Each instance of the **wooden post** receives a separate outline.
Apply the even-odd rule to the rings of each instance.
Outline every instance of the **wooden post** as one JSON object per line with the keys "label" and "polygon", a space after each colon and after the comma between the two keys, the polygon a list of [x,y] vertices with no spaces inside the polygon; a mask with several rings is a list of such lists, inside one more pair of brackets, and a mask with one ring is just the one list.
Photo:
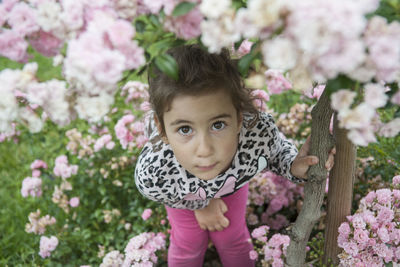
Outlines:
{"label": "wooden post", "polygon": [[334,127],[334,134],[336,142],[336,150],[335,163],[330,173],[328,195],[327,212],[325,233],[324,256],[323,263],[328,266],[328,260],[331,259],[331,263],[336,267],[339,263],[337,256],[341,251],[337,244],[338,228],[342,222],[346,221],[346,216],[351,214],[353,187],[355,175],[356,147],[347,137],[347,130],[339,128],[337,119],[335,114]]}

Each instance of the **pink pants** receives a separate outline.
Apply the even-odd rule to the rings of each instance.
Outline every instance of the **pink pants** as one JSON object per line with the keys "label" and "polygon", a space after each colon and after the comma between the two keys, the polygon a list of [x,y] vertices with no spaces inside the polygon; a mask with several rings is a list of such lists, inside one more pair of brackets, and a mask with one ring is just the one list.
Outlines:
{"label": "pink pants", "polygon": [[250,238],[249,232],[245,221],[246,205],[248,193],[248,185],[246,185],[233,194],[222,198],[229,210],[224,214],[228,219],[230,223],[228,227],[221,231],[211,231],[202,230],[198,224],[193,211],[189,210],[166,207],[171,228],[170,246],[168,252],[168,267],[199,267],[203,266],[204,255],[207,249],[209,238],[211,239],[217,250],[223,266],[230,267],[252,267],[256,263],[249,258],[249,253],[253,248],[252,244],[249,242]]}

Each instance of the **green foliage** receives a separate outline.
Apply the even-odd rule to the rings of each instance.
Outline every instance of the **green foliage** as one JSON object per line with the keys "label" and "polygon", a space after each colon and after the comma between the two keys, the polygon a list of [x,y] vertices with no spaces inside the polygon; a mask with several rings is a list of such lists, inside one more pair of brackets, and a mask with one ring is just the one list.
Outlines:
{"label": "green foliage", "polygon": [[385,17],[388,21],[389,22],[395,21],[400,21],[400,1],[398,0],[382,0],[380,1],[380,5],[379,7],[373,15],[377,15]]}
{"label": "green foliage", "polygon": [[160,55],[155,59],[155,63],[157,67],[171,78],[175,80],[178,80],[179,75],[178,72],[178,66],[175,60],[171,55],[167,54],[162,54],[164,55]]}
{"label": "green foliage", "polygon": [[175,7],[172,13],[173,17],[174,15],[175,17],[184,15],[191,11],[197,4],[196,3],[188,2],[181,2]]}

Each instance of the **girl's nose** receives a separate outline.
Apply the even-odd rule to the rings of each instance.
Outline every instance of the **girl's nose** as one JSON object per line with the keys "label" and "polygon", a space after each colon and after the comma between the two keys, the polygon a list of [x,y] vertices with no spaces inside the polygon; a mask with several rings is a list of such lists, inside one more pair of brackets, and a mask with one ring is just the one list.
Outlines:
{"label": "girl's nose", "polygon": [[208,134],[203,134],[199,139],[197,149],[197,156],[200,157],[208,157],[212,155],[214,149],[213,148],[212,140],[211,139]]}

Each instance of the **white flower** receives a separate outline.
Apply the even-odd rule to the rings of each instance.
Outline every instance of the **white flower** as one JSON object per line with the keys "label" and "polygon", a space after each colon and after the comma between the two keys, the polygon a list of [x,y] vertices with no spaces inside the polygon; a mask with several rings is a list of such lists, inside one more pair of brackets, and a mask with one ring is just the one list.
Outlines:
{"label": "white flower", "polygon": [[201,4],[200,5],[200,11],[207,17],[216,19],[217,18],[221,16],[226,10],[230,8],[231,4],[231,0],[203,0]]}
{"label": "white flower", "polygon": [[370,83],[365,85],[365,94],[364,98],[365,102],[371,106],[372,107],[377,108],[385,106],[386,103],[388,99],[388,97],[385,93],[386,89],[383,85],[379,84],[374,84]]}
{"label": "white flower", "polygon": [[79,117],[82,119],[88,120],[90,122],[96,122],[102,119],[102,118],[109,110],[114,100],[113,96],[103,93],[98,96],[94,97],[82,96],[77,99],[77,104],[75,108],[78,113]]}
{"label": "white flower", "polygon": [[349,109],[351,104],[352,104],[354,99],[356,95],[356,93],[351,91],[347,89],[341,89],[331,95],[331,105],[333,109],[337,111],[341,111]]}
{"label": "white flower", "polygon": [[296,65],[297,57],[297,51],[295,46],[293,42],[286,38],[282,37],[278,37],[269,41],[265,41],[262,46],[262,50],[264,59],[264,64],[270,68],[275,69],[287,70],[292,68]]}
{"label": "white flower", "polygon": [[339,111],[338,117],[339,121],[339,126],[343,128],[350,129],[355,129],[353,128],[359,129],[367,127],[370,123],[375,114],[375,110],[372,107],[365,103],[362,103],[355,108],[351,110],[343,110]]}

